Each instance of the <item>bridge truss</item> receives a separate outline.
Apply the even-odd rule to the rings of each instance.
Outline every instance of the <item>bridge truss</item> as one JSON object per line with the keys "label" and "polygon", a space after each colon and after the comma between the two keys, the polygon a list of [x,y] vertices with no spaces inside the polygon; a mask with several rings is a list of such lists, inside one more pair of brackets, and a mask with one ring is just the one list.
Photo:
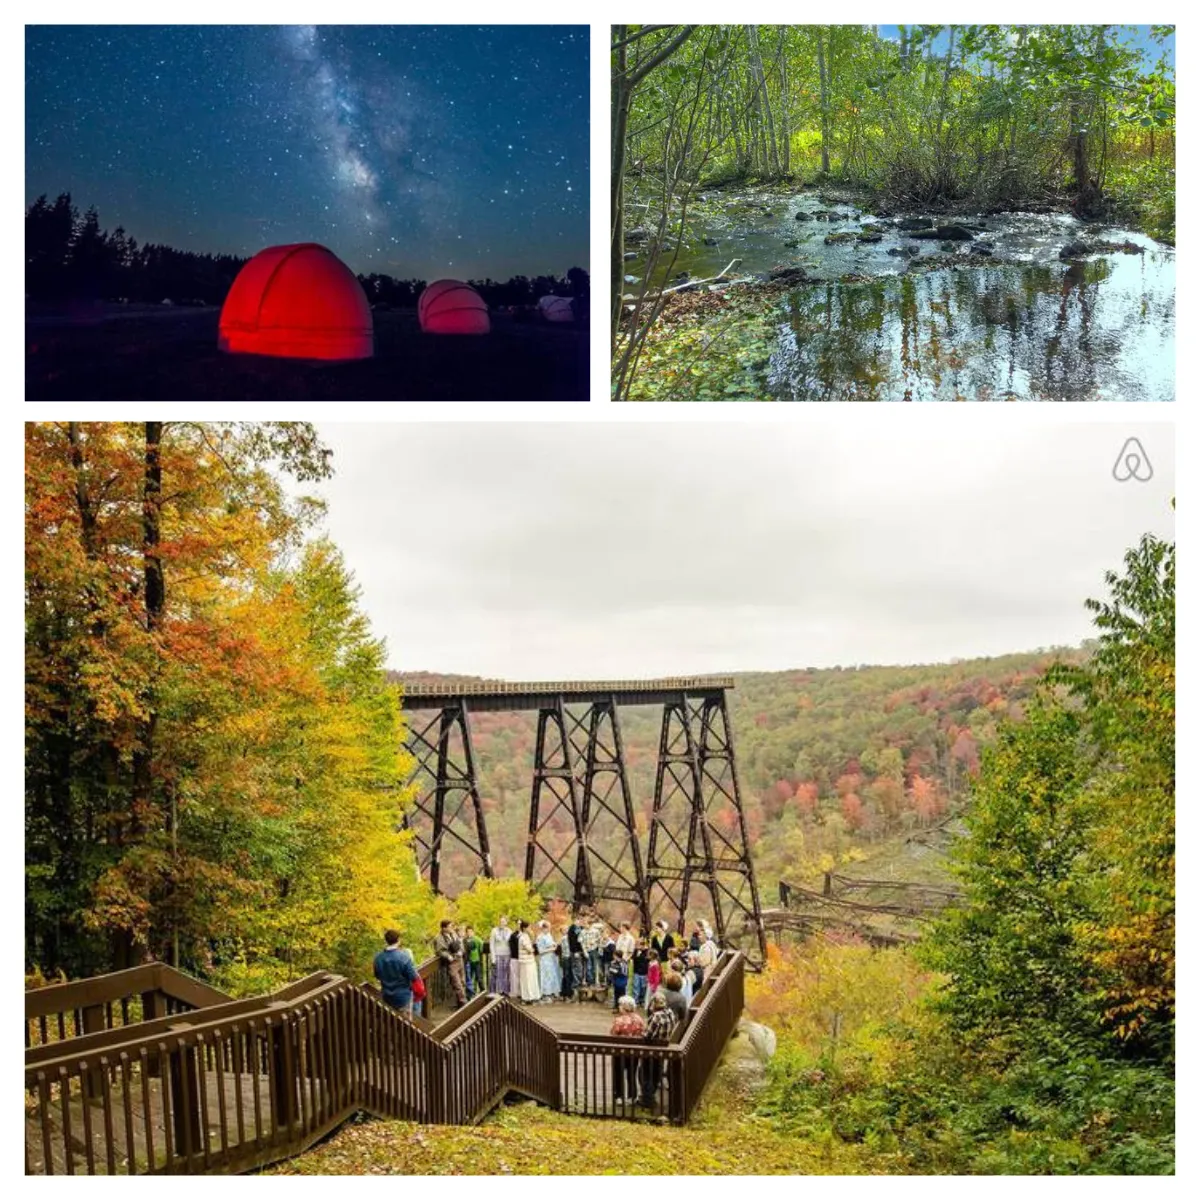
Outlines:
{"label": "bridge truss", "polygon": [[[710,915],[722,946],[741,940],[752,963],[765,959],[766,937],[738,781],[726,693],[734,684],[729,677],[699,677],[637,681],[406,685],[404,699],[416,797],[404,820],[413,833],[419,868],[435,890],[446,892],[452,881],[494,876],[484,805],[480,797],[470,726],[470,713],[525,710],[538,713],[523,878],[540,889],[564,893],[575,909],[618,904],[639,915],[643,928],[663,917],[681,933],[689,916]],[[618,711],[627,705],[661,705],[662,720],[648,842],[643,853],[626,765]]]}

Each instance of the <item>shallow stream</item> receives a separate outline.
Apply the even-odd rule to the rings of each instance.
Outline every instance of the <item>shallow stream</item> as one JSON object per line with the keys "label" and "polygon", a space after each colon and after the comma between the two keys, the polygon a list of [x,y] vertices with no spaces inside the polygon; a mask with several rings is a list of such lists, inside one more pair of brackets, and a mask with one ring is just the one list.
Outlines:
{"label": "shallow stream", "polygon": [[[958,241],[916,236],[897,227],[898,217],[873,217],[854,204],[809,193],[752,192],[710,193],[690,212],[688,239],[669,268],[671,253],[664,255],[655,281],[687,271],[692,280],[709,279],[738,259],[728,275],[736,279],[799,267],[808,276],[780,301],[777,291],[764,297],[761,317],[774,325],[769,361],[762,372],[763,397],[782,400],[911,400],[998,399],[1163,401],[1174,399],[1174,251],[1132,231],[1083,223],[1066,214],[928,215],[935,225],[962,224],[970,231]],[[1089,250],[1063,262],[1059,251],[1081,241]],[[625,265],[633,278],[643,275],[646,263],[640,256]]]}

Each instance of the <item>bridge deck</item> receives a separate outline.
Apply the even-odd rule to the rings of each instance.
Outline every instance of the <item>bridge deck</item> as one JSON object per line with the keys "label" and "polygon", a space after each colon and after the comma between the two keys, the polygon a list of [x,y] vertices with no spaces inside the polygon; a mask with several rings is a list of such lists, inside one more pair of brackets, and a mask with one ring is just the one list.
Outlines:
{"label": "bridge deck", "polygon": [[733,688],[735,680],[728,676],[704,676],[635,680],[522,682],[487,681],[429,684],[405,681],[403,704],[406,709],[435,709],[463,703],[472,711],[504,711],[542,708],[561,695],[567,704],[582,704],[611,699],[621,705],[654,705],[677,699],[682,694],[692,697],[712,696]]}

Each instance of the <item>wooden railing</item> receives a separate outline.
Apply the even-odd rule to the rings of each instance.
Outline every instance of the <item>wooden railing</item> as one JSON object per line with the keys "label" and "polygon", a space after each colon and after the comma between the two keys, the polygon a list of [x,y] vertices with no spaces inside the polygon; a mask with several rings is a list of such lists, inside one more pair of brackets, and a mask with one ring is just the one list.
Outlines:
{"label": "wooden railing", "polygon": [[728,1039],[736,1030],[744,1004],[745,958],[740,952],[721,956],[689,1009],[688,1020],[677,1046],[681,1061],[681,1089],[670,1118],[677,1123],[685,1123],[690,1117],[717,1065]]}
{"label": "wooden railing", "polygon": [[[512,1089],[554,1108],[596,1116],[634,1116],[634,1103],[614,1097],[614,1071],[654,1084],[651,1111],[682,1123],[692,1111],[741,1012],[743,956],[726,953],[696,998],[680,1041],[663,1047],[615,1038],[563,1037],[506,998],[491,993],[478,996],[430,1033],[386,1006],[374,993],[337,975],[318,973],[262,997],[195,1006],[191,1011],[111,1026],[26,1050],[26,1174],[222,1173],[250,1170],[304,1150],[356,1111],[428,1123],[473,1123]],[[113,990],[101,987],[87,993],[92,1000]]]}
{"label": "wooden railing", "polygon": [[725,1045],[737,1025],[743,1005],[745,958],[740,952],[723,952],[691,1003],[684,1022],[667,1045],[654,1045],[632,1039],[591,1035],[558,1036],[562,1110],[587,1116],[633,1118],[639,1111],[680,1124],[687,1121],[714,1070]]}
{"label": "wooden railing", "polygon": [[161,962],[151,964],[88,979],[30,989],[25,992],[25,1047],[29,1048],[201,1008],[229,1000],[230,996]]}

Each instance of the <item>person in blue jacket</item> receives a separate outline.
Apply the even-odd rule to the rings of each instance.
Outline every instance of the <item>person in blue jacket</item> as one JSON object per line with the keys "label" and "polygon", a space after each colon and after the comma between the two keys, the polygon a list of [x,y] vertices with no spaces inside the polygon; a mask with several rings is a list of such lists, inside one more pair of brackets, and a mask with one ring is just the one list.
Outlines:
{"label": "person in blue jacket", "polygon": [[379,982],[384,1002],[406,1016],[411,1015],[412,1003],[412,986],[417,976],[417,970],[411,955],[400,947],[400,936],[397,931],[388,929],[384,934],[385,948],[376,954],[374,961],[374,974]]}

